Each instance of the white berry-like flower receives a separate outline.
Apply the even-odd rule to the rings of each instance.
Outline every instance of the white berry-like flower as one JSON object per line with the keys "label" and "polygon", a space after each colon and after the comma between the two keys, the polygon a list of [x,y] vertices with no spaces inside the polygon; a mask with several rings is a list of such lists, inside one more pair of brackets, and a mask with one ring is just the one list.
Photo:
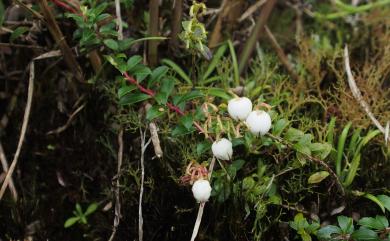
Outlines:
{"label": "white berry-like flower", "polygon": [[233,154],[232,142],[225,138],[222,138],[222,139],[215,141],[212,145],[212,152],[215,157],[221,160],[230,160]]}
{"label": "white berry-like flower", "polygon": [[252,104],[251,100],[246,97],[236,97],[238,98],[231,99],[228,104],[228,112],[231,117],[236,120],[245,120],[252,110]]}
{"label": "white berry-like flower", "polygon": [[198,202],[205,202],[209,200],[211,193],[212,187],[211,189],[210,182],[207,180],[200,179],[200,180],[195,181],[195,182],[192,187],[192,190],[194,197],[197,201]]}
{"label": "white berry-like flower", "polygon": [[270,129],[272,123],[270,115],[266,112],[264,111],[258,110],[256,111],[252,111],[248,116],[246,120],[246,123],[249,129],[253,134],[258,135],[258,134],[263,135],[267,133]]}

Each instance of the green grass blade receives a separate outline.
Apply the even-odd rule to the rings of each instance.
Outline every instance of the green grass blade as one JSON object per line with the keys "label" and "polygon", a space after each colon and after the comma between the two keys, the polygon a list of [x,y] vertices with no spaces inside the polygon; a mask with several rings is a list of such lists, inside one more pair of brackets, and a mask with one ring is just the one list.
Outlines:
{"label": "green grass blade", "polygon": [[353,181],[356,176],[358,168],[359,168],[360,164],[361,155],[359,154],[354,157],[348,170],[347,177],[346,177],[344,182],[343,183],[344,187],[347,187],[351,185]]}
{"label": "green grass blade", "polygon": [[359,129],[355,130],[351,138],[348,149],[348,154],[350,157],[354,157],[353,156],[356,151],[358,144],[358,143],[361,139],[360,132],[361,134],[361,128],[357,128]]}
{"label": "green grass blade", "polygon": [[161,62],[166,65],[170,67],[184,80],[189,84],[192,85],[192,82],[190,78],[177,64],[172,61],[168,59],[163,59]]}
{"label": "green grass blade", "polygon": [[352,122],[349,122],[345,127],[343,130],[338,142],[337,152],[336,163],[336,172],[339,177],[341,173],[341,163],[343,156],[344,151],[344,147],[348,134],[350,128],[352,124]]}
{"label": "green grass blade", "polygon": [[202,77],[202,82],[206,80],[220,62],[221,57],[223,56],[227,48],[227,46],[228,45],[224,44],[220,46],[214,55],[211,61],[208,66],[207,70],[205,72]]}
{"label": "green grass blade", "polygon": [[333,148],[334,144],[334,135],[335,129],[336,117],[332,117],[329,123],[326,136],[326,140],[328,144],[332,145]]}
{"label": "green grass blade", "polygon": [[240,79],[238,63],[236,54],[232,41],[229,39],[227,42],[229,47],[231,58],[232,58],[234,82],[236,86],[239,86],[240,84]]}

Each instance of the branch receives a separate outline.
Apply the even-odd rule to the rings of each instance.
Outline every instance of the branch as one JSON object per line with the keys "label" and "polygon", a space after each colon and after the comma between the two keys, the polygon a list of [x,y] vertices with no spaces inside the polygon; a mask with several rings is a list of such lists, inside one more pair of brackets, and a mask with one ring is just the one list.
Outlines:
{"label": "branch", "polygon": [[[2,167],[4,172],[7,173],[9,169],[8,162],[6,158],[2,144],[0,142],[0,159]],[[12,177],[11,176],[9,183],[9,187],[12,194],[13,200],[16,202],[18,199],[18,194],[13,181]]]}
{"label": "branch", "polygon": [[357,86],[350,67],[349,55],[347,46],[345,46],[344,51],[345,68],[347,75],[348,79],[348,83],[352,93],[355,98],[359,103],[373,123],[379,130],[381,132],[385,135],[385,140],[387,143],[390,139],[389,134],[389,128],[384,128],[380,123],[375,117],[373,113],[372,114],[371,109],[367,102],[363,99],[361,92]]}
{"label": "branch", "polygon": [[30,114],[34,89],[34,59],[30,64],[30,73],[29,78],[28,93],[27,102],[24,115],[21,131],[17,148],[12,162],[5,179],[1,187],[0,192],[0,200],[2,200],[2,198],[8,185],[11,180],[12,175],[15,169],[21,150],[27,129]]}
{"label": "branch", "polygon": [[[330,174],[335,180],[338,187],[340,191],[343,196],[345,195],[345,191],[343,186],[340,181],[339,178],[334,171],[330,168],[328,164],[323,161],[322,160],[307,154],[299,152],[305,157],[305,158],[324,167]],[[266,135],[271,138],[287,146],[292,149],[293,149],[292,144],[280,137],[272,135],[273,134],[267,133]]]}
{"label": "branch", "polygon": [[115,200],[115,206],[114,210],[115,214],[113,227],[113,231],[109,239],[109,241],[113,240],[120,222],[121,214],[120,192],[120,185],[119,181],[120,177],[121,169],[123,158],[123,131],[122,127],[119,131],[118,136],[118,146],[119,144],[118,153],[118,158],[116,179],[116,184],[114,188]]}
{"label": "branch", "polygon": [[123,40],[123,26],[121,14],[120,0],[115,0],[116,15],[117,19],[118,33],[118,40]]}
{"label": "branch", "polygon": [[139,199],[139,223],[138,227],[139,231],[139,241],[143,241],[143,222],[142,207],[142,203],[144,188],[144,178],[145,174],[144,161],[144,154],[147,148],[151,141],[151,137],[146,143],[146,129],[143,133],[142,130],[143,129],[140,129],[141,143],[141,156],[140,160],[141,166],[141,183]]}
{"label": "branch", "polygon": [[[156,94],[153,90],[146,88],[137,82],[132,76],[128,75],[129,74],[125,72],[123,74],[128,82],[137,86],[137,87],[141,92],[146,94],[152,97]],[[166,104],[168,108],[176,113],[181,116],[185,115],[185,112],[183,111],[178,107],[169,102],[166,103]],[[193,120],[193,124],[198,130],[198,131],[206,135],[206,133],[205,131],[198,122],[194,121]],[[207,138],[211,141],[213,141],[214,140],[210,137]]]}
{"label": "branch", "polygon": [[57,23],[52,11],[49,6],[47,0],[38,0],[39,6],[44,16],[47,23],[48,28],[55,41],[63,53],[64,59],[70,70],[72,70],[75,74],[76,79],[80,81],[80,82],[84,82],[84,79],[82,70],[65,39]]}

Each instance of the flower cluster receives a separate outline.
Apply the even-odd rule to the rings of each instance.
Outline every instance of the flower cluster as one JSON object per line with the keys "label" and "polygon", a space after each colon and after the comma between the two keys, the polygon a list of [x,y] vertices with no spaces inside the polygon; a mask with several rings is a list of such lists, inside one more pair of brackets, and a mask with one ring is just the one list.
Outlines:
{"label": "flower cluster", "polygon": [[[266,111],[260,110],[253,110],[253,106],[251,100],[246,97],[236,97],[238,98],[231,99],[228,104],[228,112],[231,118],[238,121],[244,121],[250,132],[254,135],[265,135],[270,130],[272,125],[272,121],[270,115]],[[215,141],[212,145],[212,152],[215,157],[220,160],[231,160],[233,155],[233,146],[231,141],[225,138],[220,139]],[[201,179],[194,182],[192,189],[193,194],[195,198],[198,202],[205,202],[209,199],[212,189],[208,180]]]}

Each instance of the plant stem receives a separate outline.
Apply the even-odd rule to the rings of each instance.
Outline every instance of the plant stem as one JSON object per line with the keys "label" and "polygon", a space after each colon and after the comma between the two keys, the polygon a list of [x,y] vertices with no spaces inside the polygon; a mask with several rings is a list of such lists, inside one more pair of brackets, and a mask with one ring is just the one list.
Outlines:
{"label": "plant stem", "polygon": [[47,22],[47,26],[55,41],[60,48],[64,56],[64,59],[70,70],[72,70],[75,74],[76,79],[80,81],[80,82],[84,82],[83,72],[81,68],[73,54],[71,49],[67,43],[56,21],[52,11],[49,6],[47,0],[38,0],[38,3],[45,19]]}
{"label": "plant stem", "polygon": [[260,36],[260,34],[264,27],[276,3],[276,0],[268,0],[266,4],[262,7],[262,10],[260,14],[249,38],[245,44],[244,49],[241,54],[240,57],[239,72],[242,74],[255,47],[256,43],[258,40]]}
{"label": "plant stem", "polygon": [[183,8],[183,0],[175,0],[175,3],[173,13],[173,17],[171,25],[171,35],[170,42],[173,47],[177,47],[178,45],[178,36],[180,32],[181,28],[181,24]]}
{"label": "plant stem", "polygon": [[[158,36],[159,16],[159,0],[150,0],[149,5],[149,12],[150,16],[149,25],[149,31],[148,29],[149,36]],[[148,43],[148,61],[150,65],[150,66],[154,67],[157,63],[158,51],[158,41],[150,40]]]}
{"label": "plant stem", "polygon": [[[343,196],[345,195],[345,191],[343,186],[335,172],[330,168],[328,164],[327,164],[323,161],[322,160],[307,154],[299,152],[309,160],[322,166],[332,175],[335,180],[340,192]],[[272,135],[271,133],[265,134],[272,139],[277,141],[280,143],[284,144],[290,148],[294,148],[292,146],[292,144],[280,137]]]}

